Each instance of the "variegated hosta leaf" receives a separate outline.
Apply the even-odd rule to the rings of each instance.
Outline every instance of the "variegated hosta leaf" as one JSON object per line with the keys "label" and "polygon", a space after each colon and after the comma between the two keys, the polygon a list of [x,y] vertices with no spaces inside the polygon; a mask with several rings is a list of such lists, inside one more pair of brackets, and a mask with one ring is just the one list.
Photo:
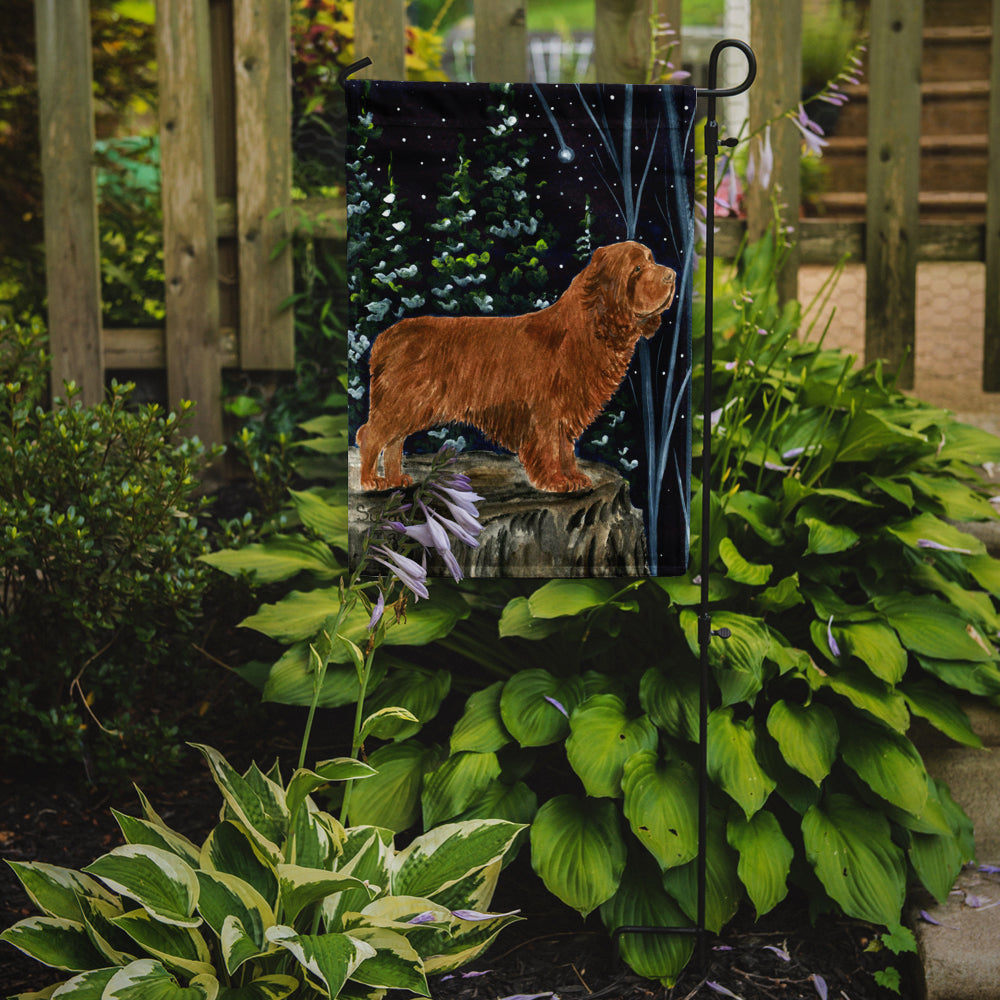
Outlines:
{"label": "variegated hosta leaf", "polygon": [[769,712],[766,725],[769,733],[778,743],[783,758],[792,767],[809,778],[818,786],[830,772],[835,759],[839,736],[839,731],[833,712],[826,706],[815,701],[806,706],[777,699]]}
{"label": "variegated hosta leaf", "polygon": [[185,927],[196,927],[202,921],[195,913],[199,891],[198,880],[192,867],[172,852],[143,844],[127,844],[114,849],[83,870],[97,876],[113,891],[136,901],[153,917],[164,923]]}
{"label": "variegated hosta leaf", "polygon": [[8,861],[9,865],[34,904],[46,915],[79,921],[83,916],[79,900],[81,896],[89,896],[113,903],[117,900],[96,879],[75,870],[38,862]]}
{"label": "variegated hosta leaf", "polygon": [[307,797],[317,790],[330,782],[373,777],[377,772],[373,767],[353,758],[336,758],[319,763],[313,770],[303,768],[296,770],[289,783],[285,795],[285,800],[288,812],[293,816]]}
{"label": "variegated hosta leaf", "polygon": [[740,853],[737,872],[759,917],[768,912],[788,894],[787,879],[794,854],[794,849],[783,833],[775,816],[766,810],[760,810],[749,820],[738,816],[729,822],[727,830],[728,843]]}
{"label": "variegated hosta leaf", "polygon": [[224,821],[216,826],[201,848],[200,869],[207,871],[217,871],[232,875],[251,885],[273,908],[277,905],[278,893],[277,875],[273,866],[250,836],[243,825],[232,821]]}
{"label": "variegated hosta leaf", "polygon": [[530,834],[532,866],[552,893],[585,916],[614,894],[619,885],[626,861],[626,848],[620,829],[616,804],[606,799],[581,799],[568,794],[551,798],[541,806],[532,825]]}
{"label": "variegated hosta leaf", "polygon": [[658,741],[658,731],[649,717],[644,715],[632,720],[627,716],[624,701],[616,696],[603,694],[591,696],[573,711],[570,721],[571,734],[566,742],[567,759],[589,796],[620,798],[623,767],[627,759],[639,750],[654,750]]}
{"label": "variegated hosta leaf", "polygon": [[300,987],[300,980],[288,975],[273,974],[259,977],[251,982],[238,987],[223,987],[218,996],[218,1000],[284,1000],[292,995]]}
{"label": "variegated hosta leaf", "polygon": [[269,941],[289,951],[312,980],[327,990],[330,996],[337,996],[347,980],[364,961],[375,956],[375,949],[365,942],[342,933],[333,933],[318,935],[298,935],[290,926],[276,925],[266,932]]}
{"label": "variegated hosta leaf", "polygon": [[105,988],[101,1000],[216,1000],[219,994],[219,984],[213,975],[200,975],[191,980],[187,987],[180,986],[174,976],[157,961],[143,958],[116,972]]}
{"label": "variegated hosta leaf", "polygon": [[353,876],[365,884],[366,888],[347,889],[324,899],[322,905],[324,923],[326,930],[337,930],[346,929],[341,925],[344,913],[360,911],[369,904],[372,892],[385,892],[389,886],[392,849],[391,832],[372,827],[353,827],[347,831],[337,869],[341,874]]}
{"label": "variegated hosta leaf", "polygon": [[141,956],[133,940],[112,923],[115,918],[122,915],[124,911],[120,902],[110,903],[103,899],[87,896],[80,899],[85,924],[92,942],[105,958],[105,964],[123,966]]}
{"label": "variegated hosta leaf", "polygon": [[105,960],[95,949],[82,923],[64,918],[35,916],[20,921],[0,933],[0,941],[5,941],[42,963],[55,968],[74,972],[97,968],[105,965]]}
{"label": "variegated hosta leaf", "polygon": [[475,919],[466,919],[461,915],[469,912],[462,910],[451,911],[454,919],[449,933],[441,932],[439,941],[424,958],[424,969],[427,974],[440,974],[458,969],[479,957],[490,945],[502,929],[512,923],[523,919],[515,912],[496,914],[478,914]]}
{"label": "variegated hosta leaf", "polygon": [[369,899],[374,895],[374,891],[369,889],[360,879],[334,871],[326,871],[293,865],[279,864],[277,868],[279,879],[282,909],[285,918],[293,922],[305,907],[346,889],[360,889],[369,893]]}
{"label": "variegated hosta leaf", "polygon": [[847,794],[831,794],[821,803],[810,808],[803,819],[802,827],[806,856],[826,890],[848,916],[884,925],[892,925],[899,922],[905,891],[905,866],[901,849],[893,843],[889,824],[883,814],[865,806]]}
{"label": "variegated hosta leaf", "polygon": [[303,807],[298,809],[294,816],[288,842],[285,846],[286,861],[309,868],[334,869],[345,836],[344,829],[334,817],[317,809],[311,799],[307,799]]}
{"label": "variegated hosta leaf", "polygon": [[350,978],[367,986],[391,989],[403,989],[425,997],[430,995],[421,957],[403,935],[390,929],[361,925],[350,932],[352,938],[363,941],[375,949],[375,955],[363,961]]}
{"label": "variegated hosta leaf", "polygon": [[[602,920],[609,933],[620,927],[642,926],[661,927],[688,927],[692,924],[675,901],[663,889],[655,863],[638,855],[630,859],[617,892],[599,908]],[[658,981],[671,987],[690,959],[694,945],[694,936],[690,934],[626,934],[619,938],[620,955],[637,974]]]}
{"label": "variegated hosta leaf", "polygon": [[286,835],[289,817],[283,788],[253,768],[245,777],[238,774],[218,751],[205,745],[193,744],[206,757],[216,783],[229,809],[250,833],[266,857],[276,864],[281,854],[279,846]]}
{"label": "variegated hosta leaf", "polygon": [[202,935],[194,929],[160,922],[149,915],[145,910],[138,909],[114,918],[111,922],[123,931],[148,953],[159,959],[168,967],[179,969],[190,975],[208,974],[213,972],[210,952]]}
{"label": "variegated hosta leaf", "polygon": [[756,754],[756,735],[753,718],[742,721],[734,720],[732,707],[713,709],[708,720],[708,735],[707,762],[709,777],[739,804],[748,818],[761,808],[777,784],[760,766]]}
{"label": "variegated hosta leaf", "polygon": [[522,826],[501,820],[484,820],[446,824],[419,836],[393,859],[393,871],[391,877],[391,891],[395,894],[422,896],[432,898],[465,877],[500,860],[510,848]]}
{"label": "variegated hosta leaf", "polygon": [[[275,923],[275,916],[270,905],[251,885],[234,876],[218,872],[198,871],[200,893],[198,909],[208,924],[225,945],[224,930],[228,920],[238,921],[239,928],[231,927],[229,931],[230,948],[224,948],[228,972],[232,975],[240,964],[248,958],[267,949],[264,931]],[[254,951],[248,955],[243,941],[247,937]],[[234,942],[238,942],[238,958],[232,946]]]}
{"label": "variegated hosta leaf", "polygon": [[684,762],[673,760],[661,761],[654,751],[646,750],[635,754],[626,761],[623,774],[624,812],[636,837],[657,861],[662,870],[686,863],[696,856],[698,851],[697,782],[691,767]]}
{"label": "variegated hosta leaf", "polygon": [[146,820],[129,816],[113,809],[111,810],[127,842],[131,844],[143,844],[160,848],[176,855],[193,867],[197,866],[200,852],[198,847],[186,837],[160,824]]}
{"label": "variegated hosta leaf", "polygon": [[49,992],[52,988],[41,993],[21,994],[10,1000],[28,1000],[32,998],[53,997],[57,1000],[101,1000],[106,986],[119,970],[119,966],[91,970],[75,976],[58,986],[54,992]]}

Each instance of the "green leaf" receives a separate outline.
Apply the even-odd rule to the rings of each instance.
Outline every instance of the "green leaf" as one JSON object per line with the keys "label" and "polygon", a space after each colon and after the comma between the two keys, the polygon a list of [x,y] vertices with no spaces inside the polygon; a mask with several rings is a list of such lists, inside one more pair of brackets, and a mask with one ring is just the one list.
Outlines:
{"label": "green leaf", "polygon": [[288,489],[296,512],[304,525],[311,530],[325,542],[336,546],[343,550],[347,550],[348,510],[346,504],[331,504],[321,494],[314,490],[300,491]]}
{"label": "green leaf", "polygon": [[384,739],[403,740],[415,735],[424,723],[428,722],[436,716],[443,700],[450,690],[451,674],[447,671],[412,667],[393,671],[373,692],[366,702],[366,707],[372,711],[390,708],[401,708],[413,715],[413,722],[401,718],[394,720],[386,718],[380,723],[378,737]]}
{"label": "green leaf", "polygon": [[7,942],[41,963],[54,968],[71,971],[81,971],[105,966],[105,960],[92,944],[85,927],[82,923],[64,918],[35,916],[20,921],[0,933],[0,940]]}
{"label": "green leaf", "polygon": [[151,916],[142,908],[112,918],[111,922],[125,933],[143,949],[172,969],[179,970],[188,975],[211,975],[213,971],[210,952],[202,935],[193,928],[166,924]]}
{"label": "green leaf", "polygon": [[528,597],[529,610],[534,618],[547,619],[576,615],[607,603],[619,589],[613,582],[599,579],[554,579],[546,583]]}
{"label": "green leaf", "polygon": [[836,458],[837,463],[865,461],[880,457],[886,451],[894,447],[901,446],[926,444],[926,439],[923,435],[890,422],[870,410],[863,410],[854,417],[842,440]]}
{"label": "green leaf", "polygon": [[874,599],[874,604],[897,632],[904,646],[918,654],[943,660],[965,660],[980,662],[996,659],[995,652],[973,625],[949,606],[932,596],[916,595],[880,595]]}
{"label": "green leaf", "polygon": [[402,851],[397,854],[393,862],[392,889],[393,894],[420,896],[432,899],[461,880],[501,860],[512,845],[523,826],[499,820],[476,820],[442,825],[417,837]]}
{"label": "green leaf", "polygon": [[915,518],[893,525],[887,526],[886,530],[912,548],[921,549],[920,541],[929,541],[942,546],[976,555],[985,554],[985,546],[982,541],[929,513],[922,513]]}
{"label": "green leaf", "polygon": [[621,834],[615,803],[605,799],[582,799],[569,795],[560,795],[550,799],[541,806],[532,825],[530,836],[532,865],[550,892],[585,916],[611,897],[617,890],[625,868],[626,850]]}
{"label": "green leaf", "polygon": [[438,754],[415,741],[406,741],[381,747],[369,756],[369,763],[377,771],[376,775],[353,788],[350,801],[350,818],[352,825],[372,825],[400,832],[412,826],[420,816],[420,798],[425,772],[437,766]]}
{"label": "green leaf", "polygon": [[834,713],[826,706],[816,702],[805,706],[779,699],[773,705],[768,715],[767,729],[778,744],[783,758],[791,767],[810,778],[817,787],[830,772],[836,757],[839,733]]}
{"label": "green leaf", "polygon": [[761,810],[751,818],[736,817],[728,823],[727,838],[730,846],[739,852],[737,872],[755,908],[758,919],[777,905],[788,893],[787,881],[795,851],[784,834],[775,816],[769,811]]}
{"label": "green leaf", "polygon": [[587,794],[596,797],[618,798],[622,795],[621,787],[623,768],[627,759],[638,750],[654,750],[659,739],[656,727],[647,715],[632,720],[626,715],[624,702],[618,696],[597,694],[588,698],[573,711],[570,721],[571,733],[565,744],[568,762],[582,782]]}
{"label": "green leaf", "polygon": [[[270,669],[263,687],[262,700],[289,705],[309,706],[317,696],[315,690],[316,676],[311,658],[309,642],[299,642],[289,647]],[[356,702],[360,691],[358,676],[354,667],[330,665],[325,672],[318,696],[317,707],[334,708]],[[369,681],[370,689],[378,685],[385,675],[387,657],[381,656],[375,659]],[[341,655],[334,651],[334,656]]]}
{"label": "green leaf", "polygon": [[868,712],[899,732],[905,732],[909,724],[909,715],[902,695],[884,682],[872,676],[868,670],[847,666],[827,675],[812,666],[807,675],[807,680],[814,689],[825,687],[846,699],[856,707]]}
{"label": "green leaf", "polygon": [[140,959],[117,971],[106,986],[101,1000],[216,1000],[220,985],[213,975],[206,974],[199,975],[192,979],[187,987],[181,987],[173,976],[157,961],[149,959]]}
{"label": "green leaf", "polygon": [[569,716],[583,698],[583,684],[579,677],[560,679],[543,669],[529,669],[517,673],[505,683],[500,700],[501,717],[505,727],[523,747],[548,745],[564,738],[569,730]]}
{"label": "green leaf", "polygon": [[920,756],[908,737],[853,717],[850,724],[849,737],[841,741],[840,752],[847,765],[878,795],[905,811],[917,815],[921,814],[927,799],[927,774]]}
{"label": "green leaf", "polygon": [[997,515],[988,499],[952,476],[926,476],[919,473],[912,472],[907,474],[906,479],[914,485],[919,492],[939,506],[944,517],[952,521],[994,520]]}
{"label": "green leaf", "polygon": [[992,697],[1000,694],[1000,670],[994,663],[943,660],[917,655],[917,660],[923,670],[950,686],[976,695]]}
{"label": "green leaf", "polygon": [[915,680],[904,683],[900,689],[911,712],[925,719],[948,737],[965,746],[976,748],[982,747],[982,740],[974,730],[968,716],[950,691],[931,680]]}
{"label": "green leaf", "polygon": [[426,776],[421,800],[425,828],[429,828],[456,817],[476,801],[490,784],[500,775],[501,769],[495,753],[460,752],[452,755],[438,768]]}
{"label": "green leaf", "polygon": [[727,515],[734,515],[749,525],[756,535],[772,547],[778,547],[783,543],[784,533],[781,524],[780,509],[771,497],[741,489],[725,499],[725,511]]}
{"label": "green leaf", "polygon": [[907,654],[893,630],[877,622],[859,622],[835,626],[832,631],[842,651],[856,657],[866,664],[873,675],[891,685],[897,684],[905,674],[907,662]]}
{"label": "green leaf", "polygon": [[978,584],[995,597],[1000,597],[1000,560],[986,554],[964,559],[965,568],[972,574]]}
{"label": "green leaf", "polygon": [[757,607],[764,613],[778,613],[803,603],[805,599],[800,592],[799,574],[796,572],[782,579],[775,585],[768,588],[754,597]]}
{"label": "green leaf", "polygon": [[224,987],[220,992],[217,1000],[284,1000],[292,995],[299,986],[299,980],[287,975],[274,974],[260,977],[245,985],[238,987]]}
{"label": "green leaf", "polygon": [[[271,907],[261,894],[250,885],[234,876],[218,872],[199,871],[197,875],[200,887],[198,910],[222,943],[227,970],[231,976],[242,963],[266,950],[264,931],[275,923],[275,917]],[[239,939],[249,939],[251,945],[250,954],[242,953],[237,958],[232,947],[225,947],[226,941],[224,930],[227,920],[239,921]]]}
{"label": "green leaf", "polygon": [[515,637],[536,640],[545,638],[561,630],[565,626],[557,620],[537,618],[532,615],[528,599],[524,597],[517,597],[508,602],[501,615],[499,623],[499,634],[501,638]]}
{"label": "green leaf", "polygon": [[806,517],[802,520],[808,528],[808,542],[805,555],[828,555],[835,554],[845,551],[855,545],[860,537],[856,531],[845,525],[837,525],[828,523],[815,518]]}
{"label": "green leaf", "polygon": [[[692,924],[675,901],[663,889],[654,865],[640,856],[630,858],[617,891],[600,906],[600,914],[606,928],[611,934],[620,927],[650,926],[655,927],[684,927]],[[694,936],[681,934],[624,933],[619,939],[620,955],[638,975],[659,981],[667,987],[672,987],[692,956],[694,948]]]}
{"label": "green leaf", "polygon": [[892,841],[889,824],[884,815],[843,794],[832,794],[823,802],[810,808],[803,819],[802,828],[807,858],[827,892],[841,907],[848,916],[887,926],[899,923],[905,892],[905,866],[901,850]]}
{"label": "green leaf", "polygon": [[199,893],[198,880],[191,866],[171,852],[142,844],[127,844],[114,849],[83,870],[98,877],[113,891],[136,901],[155,919],[167,924],[183,927],[196,927],[202,920],[195,914]]}
{"label": "green leaf", "polygon": [[[712,616],[712,628],[716,631],[726,628],[731,632],[729,638],[713,637],[708,649],[708,658],[723,695],[723,704],[729,705],[744,701],[751,701],[763,685],[763,665],[771,646],[770,634],[761,620],[745,615],[728,612],[714,612]],[[686,610],[680,613],[680,621],[693,656],[700,656],[697,614]]]}
{"label": "green leaf", "polygon": [[362,881],[352,876],[339,872],[322,870],[280,863],[277,867],[283,914],[284,918],[294,922],[303,909],[331,895],[350,889],[366,889]]}
{"label": "green leaf", "polygon": [[509,785],[502,780],[495,780],[484,788],[477,799],[456,818],[462,820],[497,818],[520,824],[529,825],[532,821],[538,809],[536,794],[522,780]]}
{"label": "green leaf", "polygon": [[719,543],[719,555],[727,569],[727,577],[738,583],[753,586],[762,586],[768,582],[773,570],[773,564],[754,564],[747,561],[740,553],[730,538],[724,536]]}
{"label": "green leaf", "polygon": [[732,707],[713,709],[708,718],[707,768],[710,778],[741,807],[748,819],[760,809],[777,783],[766,773],[757,761],[755,724],[752,717],[742,721],[734,720]]}
{"label": "green leaf", "polygon": [[691,663],[679,660],[672,664],[669,674],[659,667],[651,667],[641,677],[639,691],[639,704],[657,726],[676,739],[692,741],[697,741],[699,729],[699,698],[700,690],[698,674]]}
{"label": "green leaf", "polygon": [[1000,440],[995,434],[977,427],[950,420],[943,431],[943,441],[936,454],[938,462],[960,461],[977,467],[986,462],[1000,462]]}
{"label": "green leaf", "polygon": [[690,765],[678,760],[661,760],[652,749],[634,753],[625,763],[622,784],[624,795],[623,811],[637,840],[646,848],[664,870],[686,863],[696,856],[698,851],[697,782]]}
{"label": "green leaf", "polygon": [[144,844],[167,850],[193,866],[197,865],[200,849],[187,838],[159,823],[129,816],[112,809],[113,814],[127,842],[133,844]]}
{"label": "green leaf", "polygon": [[270,942],[289,951],[312,979],[319,983],[332,997],[338,996],[346,981],[365,960],[375,957],[376,951],[371,945],[347,934],[333,933],[318,935],[298,935],[291,926],[278,925],[268,929],[267,937]]}
{"label": "green leaf", "polygon": [[50,993],[56,987],[50,987],[42,993],[19,994],[9,1000],[41,1000],[53,995],[62,1000],[102,1000],[106,986],[119,970],[118,967],[109,967],[85,972],[71,978],[58,987],[58,994]]}
{"label": "green leaf", "polygon": [[48,916],[59,917],[78,922],[83,918],[79,897],[88,896],[114,903],[116,899],[97,880],[74,870],[38,862],[7,861],[35,906]]}
{"label": "green leaf", "polygon": [[201,848],[200,868],[209,872],[219,872],[232,875],[252,886],[273,908],[277,902],[277,877],[273,867],[242,825],[231,821],[224,821],[216,826]]}
{"label": "green leaf", "polygon": [[300,573],[308,573],[320,580],[328,580],[344,574],[345,570],[338,562],[325,542],[308,540],[299,536],[272,535],[265,542],[248,544],[238,549],[221,550],[203,555],[199,559],[232,576],[248,575],[255,584],[263,585],[290,579]]}
{"label": "green leaf", "polygon": [[360,926],[351,930],[351,936],[372,946],[375,950],[375,955],[365,960],[351,975],[351,979],[369,986],[386,989],[403,989],[422,996],[430,996],[421,957],[402,934],[385,928]]}
{"label": "green leaf", "polygon": [[356,780],[371,778],[377,774],[377,770],[368,764],[351,757],[342,757],[319,762],[313,770],[303,768],[297,769],[290,780],[285,794],[286,806],[290,814],[296,813],[307,797],[320,788],[334,781]]}
{"label": "green leaf", "polygon": [[500,697],[503,687],[503,681],[498,681],[474,693],[468,699],[462,716],[455,725],[451,736],[450,747],[452,754],[460,751],[495,752],[510,742],[511,736],[503,725],[500,708]]}

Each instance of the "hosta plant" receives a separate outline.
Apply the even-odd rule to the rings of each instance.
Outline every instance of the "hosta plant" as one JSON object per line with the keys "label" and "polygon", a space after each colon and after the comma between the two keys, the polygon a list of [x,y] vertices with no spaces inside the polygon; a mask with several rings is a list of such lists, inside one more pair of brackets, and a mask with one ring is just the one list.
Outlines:
{"label": "hosta plant", "polygon": [[27,918],[4,931],[0,938],[69,977],[38,996],[85,1000],[274,1000],[286,997],[379,998],[394,988],[429,997],[427,975],[453,969],[476,957],[517,914],[487,912],[502,862],[522,827],[500,820],[446,824],[397,850],[391,831],[373,826],[346,827],[317,807],[311,795],[329,782],[370,779],[372,768],[352,758],[339,758],[297,770],[285,784],[276,767],[265,773],[254,764],[241,775],[216,750],[201,745],[224,802],[220,820],[200,846],[167,826],[141,794],[142,819],[115,813],[126,841],[79,872],[43,863],[9,863],[42,915]]}

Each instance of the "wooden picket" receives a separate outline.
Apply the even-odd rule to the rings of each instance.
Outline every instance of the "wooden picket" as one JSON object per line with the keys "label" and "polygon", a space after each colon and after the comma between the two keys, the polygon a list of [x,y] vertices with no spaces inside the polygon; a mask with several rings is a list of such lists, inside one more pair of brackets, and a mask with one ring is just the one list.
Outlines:
{"label": "wooden picket", "polygon": [[[207,441],[222,440],[221,374],[224,367],[275,371],[293,366],[293,315],[285,305],[292,291],[289,208],[291,196],[289,0],[157,0],[167,317],[165,329],[101,330],[87,0],[36,0],[50,329],[54,390],[66,379],[77,381],[87,402],[100,398],[107,369],[167,369],[169,403],[188,397],[198,402],[196,432]],[[916,263],[921,260],[986,260],[987,273],[983,388],[1000,392],[1000,149],[1000,0],[993,2],[987,223],[928,222],[917,216],[920,99],[919,58],[923,1],[871,0],[867,221],[785,219],[797,238],[797,254],[781,278],[783,295],[794,295],[797,263],[834,262],[847,253],[867,264],[867,354],[897,366],[909,351],[903,379],[913,379]],[[751,29],[760,72],[751,93],[751,128],[798,102],[801,0],[753,0]],[[604,82],[641,82],[652,49],[648,18],[666,19],[679,31],[682,0],[595,0],[594,60]],[[526,0],[474,0],[477,79],[527,80]],[[791,206],[798,204],[798,132],[786,118],[773,128],[776,169],[768,191],[749,191],[747,221],[723,220],[716,244],[719,253],[731,253],[745,229],[758,234],[773,218],[771,195]],[[404,77],[406,0],[357,0],[355,51],[375,63],[363,76]],[[295,207],[315,237],[344,241],[344,202],[317,199]]]}

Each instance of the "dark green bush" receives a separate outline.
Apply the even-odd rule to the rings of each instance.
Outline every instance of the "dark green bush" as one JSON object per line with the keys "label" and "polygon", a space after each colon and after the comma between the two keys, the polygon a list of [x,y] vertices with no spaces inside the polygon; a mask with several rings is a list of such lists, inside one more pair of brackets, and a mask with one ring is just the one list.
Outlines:
{"label": "dark green bush", "polygon": [[113,384],[104,403],[84,407],[73,384],[51,409],[42,408],[46,371],[40,323],[0,323],[0,633],[0,740],[6,761],[17,758],[56,764],[82,759],[92,776],[122,770],[139,761],[155,767],[174,751],[176,740],[169,712],[160,712],[159,695],[189,662],[190,636],[198,620],[207,575],[196,558],[207,550],[206,533],[197,520],[204,502],[194,500],[199,474],[209,456],[204,446],[184,433],[188,404],[167,415],[157,406],[129,408],[131,386]]}

